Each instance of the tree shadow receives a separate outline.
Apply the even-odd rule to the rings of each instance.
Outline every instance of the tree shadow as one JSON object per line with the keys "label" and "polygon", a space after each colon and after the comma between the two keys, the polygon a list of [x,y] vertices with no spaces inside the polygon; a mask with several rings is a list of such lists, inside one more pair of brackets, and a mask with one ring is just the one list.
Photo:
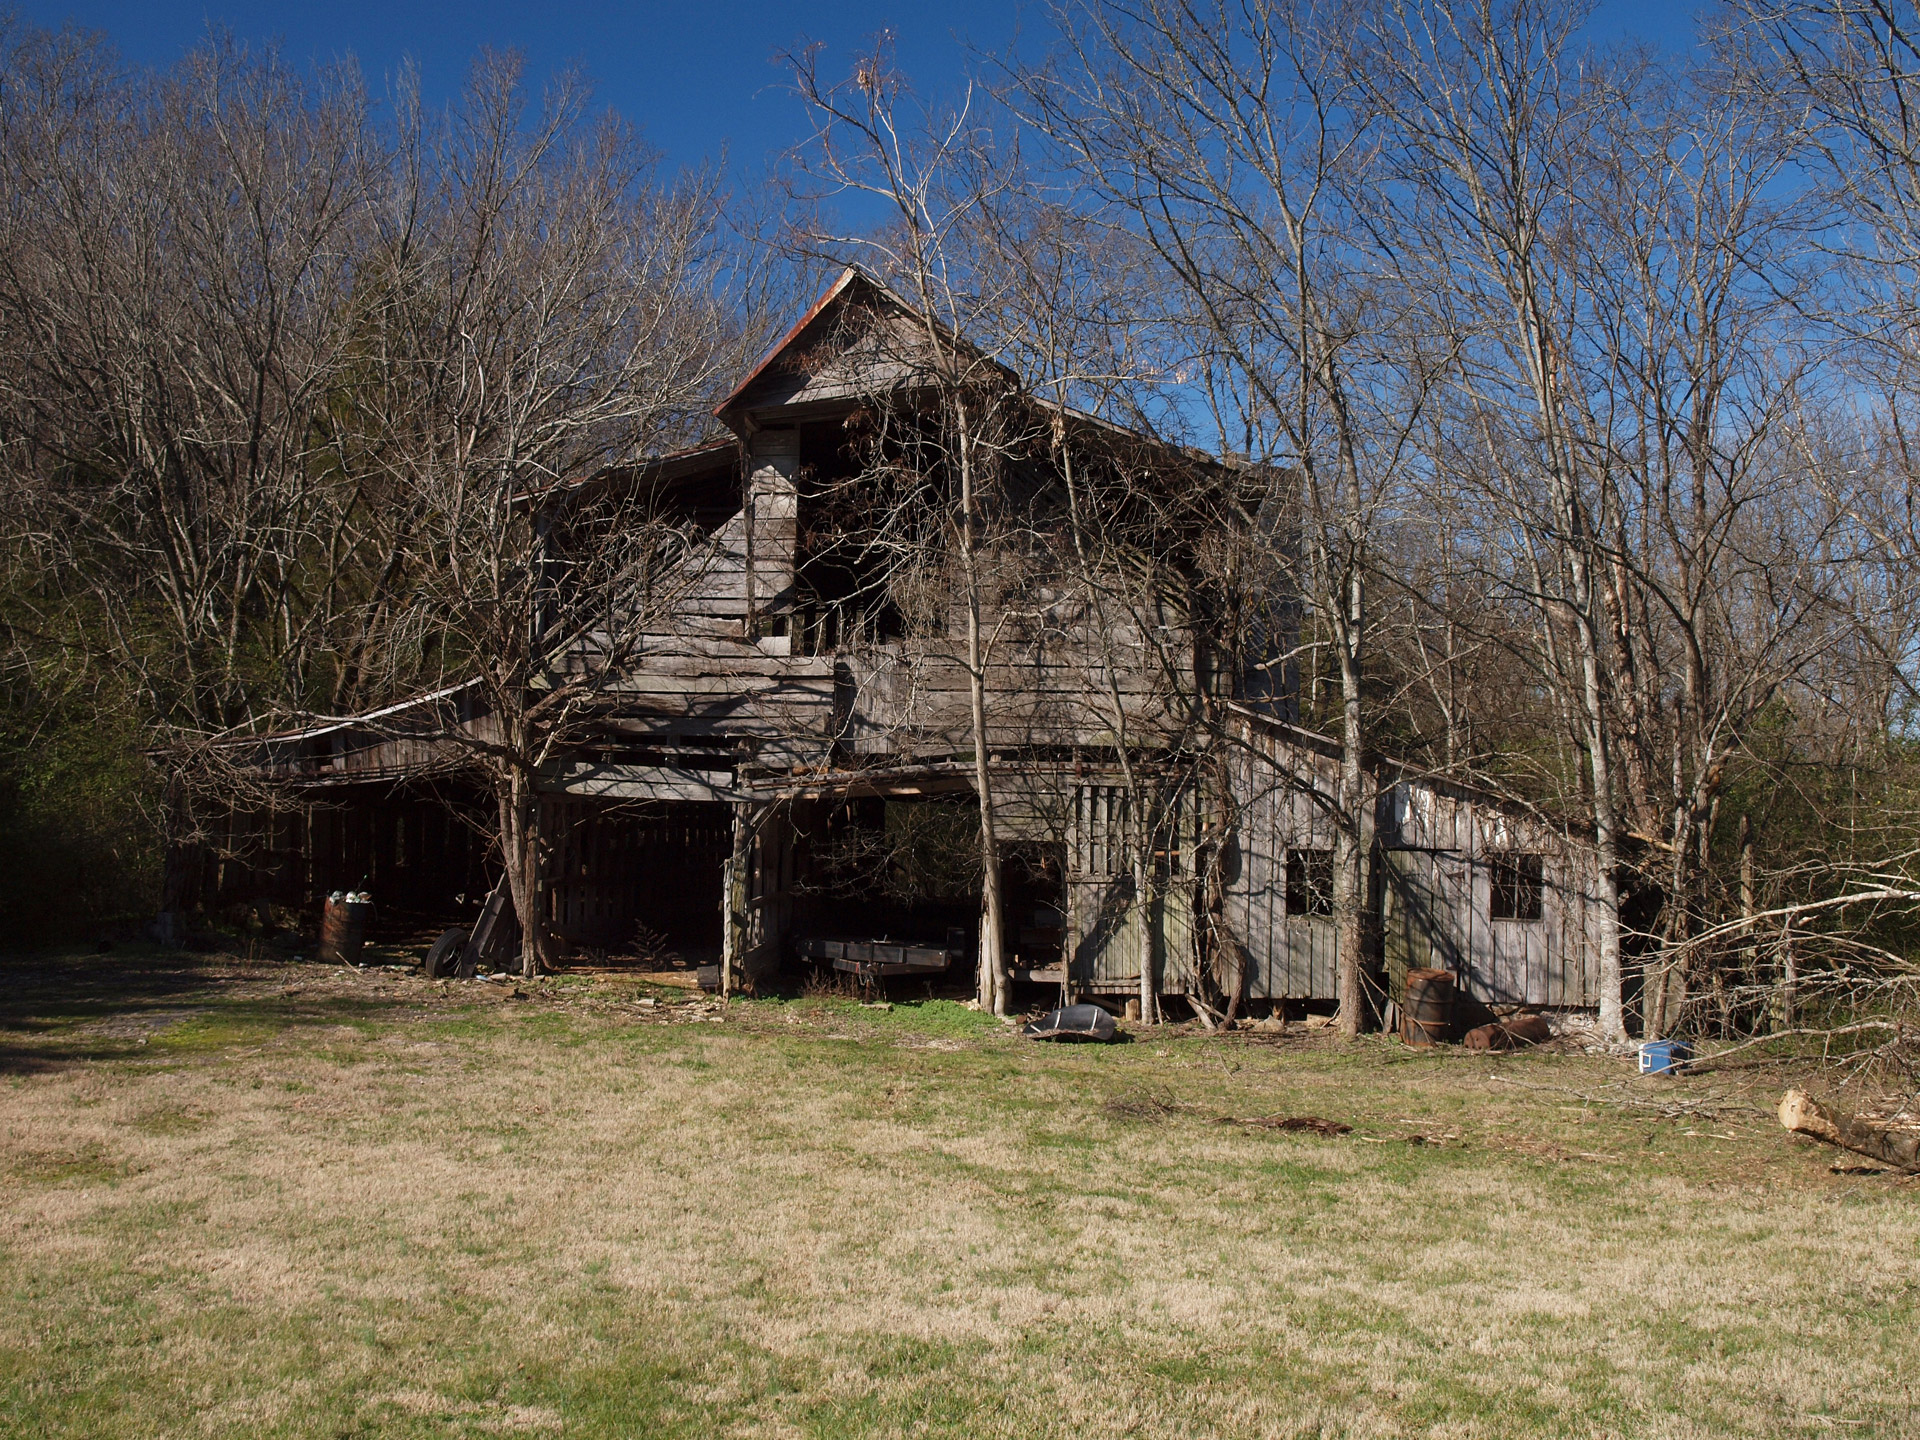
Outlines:
{"label": "tree shadow", "polygon": [[[107,953],[56,952],[0,955],[0,1076],[55,1072],[86,1063],[123,1060],[140,1056],[148,1040],[179,1023],[207,1014],[243,1014],[258,1006],[253,996],[244,1000],[221,994],[223,981],[234,979],[234,957],[124,946]],[[281,1021],[323,1018],[287,1015]]]}

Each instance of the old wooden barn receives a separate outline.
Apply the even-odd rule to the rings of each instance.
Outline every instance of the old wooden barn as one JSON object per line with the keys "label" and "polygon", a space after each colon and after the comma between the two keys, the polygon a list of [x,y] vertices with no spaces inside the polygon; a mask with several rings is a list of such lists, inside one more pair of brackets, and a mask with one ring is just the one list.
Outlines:
{"label": "old wooden barn", "polygon": [[[875,502],[877,473],[896,486],[933,461],[908,436],[926,378],[915,354],[925,321],[873,278],[849,269],[715,412],[726,438],[596,480],[643,487],[697,536],[664,574],[651,630],[541,776],[546,921],[577,955],[668,954],[764,985],[818,963],[919,962],[964,982],[979,940],[978,787],[966,622],[949,550],[903,539],[900,511]],[[1294,725],[1284,654],[1295,609],[1267,575],[1211,572],[1187,510],[1216,517],[1274,479],[1021,396],[1001,437],[1008,522],[995,535],[981,698],[1005,905],[1001,940],[1015,984],[1118,1001],[1141,991],[1231,998],[1242,1007],[1334,1001],[1339,967],[1328,909],[1334,747]],[[267,894],[310,910],[331,889],[363,889],[418,930],[471,921],[500,871],[488,847],[488,803],[448,737],[482,734],[491,720],[458,686],[397,706],[248,742],[252,772],[276,790],[272,806],[237,807],[221,880],[228,897]],[[1364,966],[1384,1000],[1410,967],[1445,967],[1486,1004],[1593,1005],[1592,854],[1576,836],[1462,790],[1378,764],[1373,828],[1376,940]],[[1067,534],[1079,505],[1146,516],[1093,559]],[[1247,514],[1247,544],[1274,544],[1270,515]]]}

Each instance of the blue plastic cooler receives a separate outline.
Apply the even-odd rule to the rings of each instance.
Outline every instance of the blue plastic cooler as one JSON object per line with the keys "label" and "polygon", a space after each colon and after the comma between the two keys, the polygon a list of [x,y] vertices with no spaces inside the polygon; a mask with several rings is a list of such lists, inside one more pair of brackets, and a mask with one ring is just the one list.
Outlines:
{"label": "blue plastic cooler", "polygon": [[1664,1074],[1674,1072],[1678,1066],[1692,1058],[1692,1046],[1686,1042],[1679,1040],[1655,1040],[1642,1043],[1639,1048],[1639,1074]]}

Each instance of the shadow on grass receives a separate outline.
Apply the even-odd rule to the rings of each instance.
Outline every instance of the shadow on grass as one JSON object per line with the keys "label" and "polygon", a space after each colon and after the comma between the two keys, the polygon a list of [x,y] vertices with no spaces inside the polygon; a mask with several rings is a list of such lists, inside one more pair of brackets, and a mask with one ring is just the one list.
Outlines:
{"label": "shadow on grass", "polygon": [[315,997],[300,1008],[224,991],[224,982],[237,978],[262,979],[272,972],[260,965],[237,977],[234,957],[137,947],[103,953],[39,953],[0,955],[0,1076],[45,1073],[84,1063],[122,1060],[154,1052],[142,1050],[150,1039],[186,1021],[213,1019],[249,1020],[278,1026],[337,1023],[349,1013],[363,1016],[386,1007],[350,997]]}

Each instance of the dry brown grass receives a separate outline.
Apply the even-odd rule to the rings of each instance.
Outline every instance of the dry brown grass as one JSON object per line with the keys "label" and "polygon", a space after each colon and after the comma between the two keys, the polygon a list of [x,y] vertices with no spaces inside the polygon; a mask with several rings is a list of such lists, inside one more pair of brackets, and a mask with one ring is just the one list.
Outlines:
{"label": "dry brown grass", "polygon": [[[1618,1061],[1568,1056],[1415,1055],[1390,1042],[1165,1033],[1114,1048],[1035,1046],[949,1004],[872,1009],[829,998],[720,1007],[625,979],[556,982],[533,991],[300,967],[150,960],[16,965],[0,1019],[0,1152],[11,1201],[0,1214],[0,1418],[14,1434],[1726,1436],[1920,1434],[1914,1373],[1920,1185],[1829,1171],[1836,1156],[1787,1139],[1764,1112],[1773,1095],[1730,1080],[1639,1081]],[[1353,1125],[1347,1136],[1216,1122],[1297,1115]]]}

